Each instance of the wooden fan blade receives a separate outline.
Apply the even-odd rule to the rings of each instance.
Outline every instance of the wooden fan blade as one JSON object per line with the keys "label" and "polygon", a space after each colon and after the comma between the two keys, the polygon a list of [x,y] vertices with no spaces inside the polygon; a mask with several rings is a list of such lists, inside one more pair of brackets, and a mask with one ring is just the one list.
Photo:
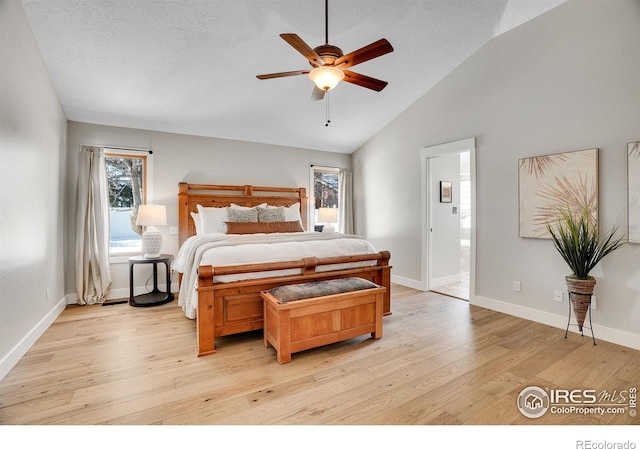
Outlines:
{"label": "wooden fan blade", "polygon": [[383,38],[373,43],[347,54],[335,60],[334,65],[339,68],[348,68],[378,57],[393,51],[393,48],[387,40]]}
{"label": "wooden fan blade", "polygon": [[325,64],[323,59],[296,34],[288,33],[280,34],[280,38],[281,37],[300,53],[315,67],[321,66]]}
{"label": "wooden fan blade", "polygon": [[311,71],[307,70],[300,70],[298,71],[293,71],[285,72],[273,73],[269,74],[257,75],[257,78],[262,80],[267,79],[277,78],[284,77],[300,75],[308,74]]}
{"label": "wooden fan blade", "polygon": [[380,80],[364,75],[353,72],[352,71],[344,70],[345,78],[344,76],[344,81],[377,91],[381,91],[389,84],[385,81]]}
{"label": "wooden fan blade", "polygon": [[318,101],[323,100],[326,91],[322,89],[321,89],[314,85],[314,88],[311,96],[311,100],[314,101]]}

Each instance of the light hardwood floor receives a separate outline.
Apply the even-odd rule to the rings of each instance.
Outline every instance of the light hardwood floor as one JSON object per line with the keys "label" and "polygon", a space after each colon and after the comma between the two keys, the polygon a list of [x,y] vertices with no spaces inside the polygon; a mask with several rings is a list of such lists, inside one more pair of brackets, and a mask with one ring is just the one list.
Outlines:
{"label": "light hardwood floor", "polygon": [[469,300],[469,280],[462,280],[462,281],[449,284],[442,285],[431,289],[432,291],[448,296],[464,300]]}
{"label": "light hardwood floor", "polygon": [[195,323],[185,317],[176,302],[152,308],[134,308],[125,304],[109,306],[69,306],[0,384],[0,423],[5,424],[624,424],[639,424],[640,418],[627,414],[615,415],[546,414],[537,420],[524,417],[516,407],[517,396],[526,386],[567,389],[627,390],[640,386],[640,352],[601,341],[594,347],[590,337],[572,333],[565,340],[564,331],[477,307],[460,300],[429,292],[425,293],[393,285],[392,315],[384,318],[384,338],[377,340],[363,337],[295,354],[291,363],[279,366],[273,348],[264,348],[260,331],[218,339],[218,353],[201,358],[195,357]]}

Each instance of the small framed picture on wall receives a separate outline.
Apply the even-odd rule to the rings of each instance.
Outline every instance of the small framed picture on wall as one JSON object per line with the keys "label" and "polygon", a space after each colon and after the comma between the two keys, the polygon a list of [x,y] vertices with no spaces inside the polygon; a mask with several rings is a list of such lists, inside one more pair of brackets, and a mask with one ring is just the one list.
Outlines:
{"label": "small framed picture on wall", "polygon": [[451,203],[452,201],[452,182],[450,181],[440,181],[440,202],[443,203]]}

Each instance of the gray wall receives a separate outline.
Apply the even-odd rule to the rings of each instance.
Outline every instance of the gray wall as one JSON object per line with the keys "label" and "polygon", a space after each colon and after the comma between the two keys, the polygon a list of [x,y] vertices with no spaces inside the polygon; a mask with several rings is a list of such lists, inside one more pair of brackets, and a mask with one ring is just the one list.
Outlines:
{"label": "gray wall", "polygon": [[[518,158],[600,147],[600,220],[606,225],[620,225],[626,231],[627,204],[626,183],[626,143],[640,140],[640,2],[636,0],[592,1],[570,1],[533,20],[492,40],[376,135],[353,155],[356,202],[356,231],[368,237],[378,248],[391,250],[394,275],[419,282],[425,265],[421,259],[420,173],[419,154],[421,148],[471,137],[477,137],[477,222],[476,295],[472,302],[552,324],[566,325],[567,303],[553,302],[553,290],[565,290],[564,277],[569,271],[548,240],[518,238],[517,166]],[[596,270],[598,306],[593,316],[601,337],[640,347],[640,245],[628,245],[605,259]],[[521,281],[521,292],[512,291],[513,280]]]}
{"label": "gray wall", "polygon": [[55,318],[64,306],[64,238],[63,231],[65,202],[64,183],[66,176],[66,119],[21,6],[20,2],[0,0],[0,246],[0,379],[4,376]]}
{"label": "gray wall", "polygon": [[[159,228],[163,235],[163,253],[176,254],[178,249],[178,236],[169,234],[169,227],[178,227],[178,182],[218,184],[305,187],[309,196],[310,180],[310,165],[315,164],[351,168],[351,156],[347,154],[318,151],[221,139],[73,122],[69,122],[68,131],[69,151],[67,189],[67,204],[75,205],[77,166],[77,154],[82,144],[87,144],[135,148],[148,148],[153,150],[153,203],[167,206],[167,226]],[[73,299],[75,280],[75,228],[74,207],[68,207],[66,215],[69,225],[66,230],[66,236],[69,243],[67,247],[66,291]],[[109,298],[128,297],[128,263],[126,257],[112,265],[113,286]],[[143,287],[151,268],[137,265],[134,278],[138,287]]]}

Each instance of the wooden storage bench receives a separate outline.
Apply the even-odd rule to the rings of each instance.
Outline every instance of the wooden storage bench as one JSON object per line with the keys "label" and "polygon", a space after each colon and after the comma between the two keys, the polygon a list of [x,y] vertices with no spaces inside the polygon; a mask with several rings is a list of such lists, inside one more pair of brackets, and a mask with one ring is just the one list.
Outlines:
{"label": "wooden storage bench", "polygon": [[292,353],[341,341],[368,333],[375,339],[382,338],[383,296],[387,289],[362,278],[353,277],[282,286],[261,292],[264,306],[264,343],[266,347],[273,346],[277,353],[277,361],[281,364],[290,362]]}

